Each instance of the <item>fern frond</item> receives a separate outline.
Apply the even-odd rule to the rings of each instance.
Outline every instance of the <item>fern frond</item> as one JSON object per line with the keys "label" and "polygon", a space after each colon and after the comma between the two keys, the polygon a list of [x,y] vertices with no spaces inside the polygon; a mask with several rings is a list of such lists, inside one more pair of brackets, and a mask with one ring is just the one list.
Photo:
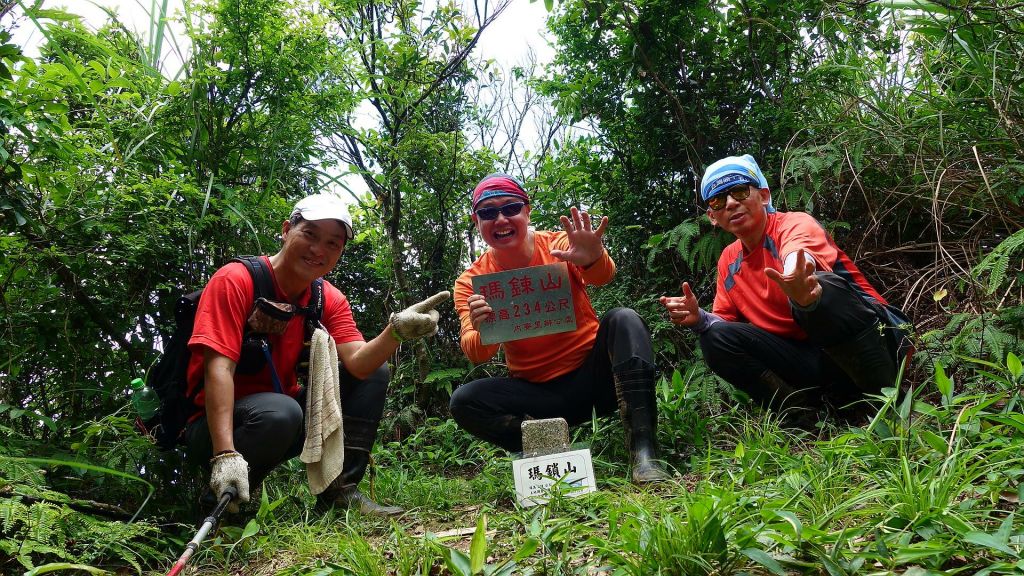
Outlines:
{"label": "fern frond", "polygon": [[985,288],[988,294],[993,294],[1003,285],[1012,262],[1020,262],[1024,254],[1017,254],[1024,251],[1024,229],[1020,229],[1004,240],[978,263],[972,270],[971,274],[975,280],[979,280],[983,275],[988,274],[989,278]]}

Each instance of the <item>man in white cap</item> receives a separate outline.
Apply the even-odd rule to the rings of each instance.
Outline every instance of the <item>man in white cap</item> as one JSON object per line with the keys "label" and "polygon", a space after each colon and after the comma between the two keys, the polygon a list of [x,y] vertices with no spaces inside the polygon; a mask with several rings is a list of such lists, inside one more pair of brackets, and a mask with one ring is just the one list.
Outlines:
{"label": "man in white cap", "polygon": [[[704,358],[714,372],[761,403],[778,408],[820,408],[826,401],[840,407],[895,383],[898,367],[909,350],[904,331],[909,324],[902,312],[888,304],[812,215],[800,212],[779,213],[773,208],[768,183],[751,155],[721,159],[708,167],[701,182],[701,195],[710,222],[735,236],[737,240],[725,248],[719,260],[716,291],[712,313],[701,310],[688,282],[682,282],[682,296],[660,298],[674,323],[697,331]],[[793,414],[795,422],[808,423],[817,417],[816,413]]]}
{"label": "man in white cap", "polygon": [[[231,508],[236,509],[276,466],[301,453],[305,436],[305,392],[296,373],[303,366],[308,322],[319,323],[334,340],[340,365],[340,399],[343,416],[344,460],[340,475],[318,498],[320,504],[355,508],[370,514],[396,514],[402,509],[377,505],[357,488],[365,473],[383,409],[390,374],[386,362],[401,342],[436,333],[438,313],[429,309],[448,296],[447,291],[393,316],[380,335],[366,343],[355,323],[347,298],[335,287],[321,278],[334,268],[354,233],[346,206],[335,196],[317,193],[299,201],[281,229],[281,250],[272,256],[261,256],[258,270],[268,271],[275,295],[272,303],[255,302],[257,276],[242,262],[230,262],[215,273],[201,294],[189,347],[188,392],[197,407],[185,431],[190,459],[209,462],[211,495],[218,498],[230,488],[238,495]],[[304,313],[280,316],[270,308],[293,309]],[[308,311],[322,304],[318,321]],[[248,335],[262,333],[255,346]]]}

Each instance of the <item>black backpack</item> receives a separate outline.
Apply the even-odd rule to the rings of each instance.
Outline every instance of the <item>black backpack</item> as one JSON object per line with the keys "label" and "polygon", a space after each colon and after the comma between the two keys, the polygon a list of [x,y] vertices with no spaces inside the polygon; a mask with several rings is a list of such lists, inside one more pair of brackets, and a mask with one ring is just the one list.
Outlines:
{"label": "black backpack", "polygon": [[[160,397],[160,408],[154,416],[140,424],[143,432],[150,434],[162,449],[172,449],[181,441],[188,419],[198,411],[194,401],[202,387],[202,381],[191,394],[187,394],[187,371],[191,354],[187,344],[193,331],[196,312],[203,289],[179,297],[175,309],[175,328],[158,362],[147,374],[146,382]],[[257,372],[265,366],[264,354],[269,361],[269,345],[265,335],[251,333],[246,326],[243,338],[243,352],[235,371],[240,374]],[[271,272],[263,258],[256,256],[240,256],[231,260],[245,265],[253,280],[255,301],[262,297],[271,301],[276,300],[276,293]],[[311,285],[310,305],[305,311],[305,341],[309,341],[322,316],[324,305],[323,280],[318,278]],[[274,374],[275,388],[278,388],[276,372],[271,362],[271,370]],[[308,345],[302,354],[308,354]],[[308,367],[308,361],[299,365]]]}

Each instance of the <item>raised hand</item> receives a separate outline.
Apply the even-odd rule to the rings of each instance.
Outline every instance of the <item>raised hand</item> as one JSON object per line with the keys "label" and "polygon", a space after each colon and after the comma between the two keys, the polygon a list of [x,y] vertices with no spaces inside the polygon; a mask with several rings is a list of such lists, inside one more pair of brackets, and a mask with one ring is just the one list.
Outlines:
{"label": "raised hand", "polygon": [[585,268],[593,264],[602,256],[604,249],[602,238],[608,224],[608,218],[603,216],[597,229],[593,228],[590,213],[579,211],[576,207],[572,207],[568,217],[564,215],[560,218],[563,227],[567,232],[569,244],[568,250],[552,250],[551,255],[560,260],[577,265]]}
{"label": "raised hand", "polygon": [[450,291],[442,291],[400,312],[393,313],[390,318],[393,335],[397,335],[399,341],[410,340],[432,335],[437,332],[437,323],[439,319],[439,314],[434,308],[442,302],[451,297]]}
{"label": "raised hand", "polygon": [[659,300],[662,305],[666,308],[669,314],[670,321],[675,324],[690,328],[700,322],[700,309],[697,300],[688,283],[684,281],[681,286],[682,296],[678,297],[672,297],[662,296]]}
{"label": "raised hand", "polygon": [[788,273],[783,273],[771,268],[765,268],[765,275],[777,284],[791,301],[802,307],[807,307],[817,302],[821,295],[822,289],[815,275],[815,265],[813,260],[807,258],[803,250],[797,250],[795,257],[795,264],[792,271]]}

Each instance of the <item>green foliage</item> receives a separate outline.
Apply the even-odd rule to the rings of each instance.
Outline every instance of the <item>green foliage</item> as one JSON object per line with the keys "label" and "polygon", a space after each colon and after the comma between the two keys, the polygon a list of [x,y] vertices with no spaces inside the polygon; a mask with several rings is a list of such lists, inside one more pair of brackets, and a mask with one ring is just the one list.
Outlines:
{"label": "green foliage", "polygon": [[662,378],[657,383],[657,395],[659,404],[660,444],[663,450],[675,450],[679,454],[688,453],[707,444],[712,426],[711,419],[720,408],[722,399],[721,382],[713,376],[703,363],[693,363],[682,372],[678,369],[672,371],[670,378]]}
{"label": "green foliage", "polygon": [[719,256],[724,246],[732,239],[727,239],[721,234],[716,234],[706,229],[708,222],[704,216],[699,216],[691,220],[686,220],[665,233],[652,236],[644,247],[648,249],[647,267],[653,270],[655,258],[660,251],[675,249],[680,259],[694,272],[709,272],[714,273]]}
{"label": "green foliage", "polygon": [[446,548],[445,563],[452,574],[460,576],[508,576],[515,574],[516,563],[533,554],[538,547],[538,543],[535,539],[527,538],[514,555],[500,562],[492,563],[487,562],[488,555],[486,534],[487,526],[487,515],[481,515],[477,520],[476,527],[470,545],[469,555],[456,548]]}
{"label": "green foliage", "polygon": [[946,366],[957,366],[961,357],[982,358],[1005,358],[1008,352],[1018,350],[1020,345],[1019,320],[1016,328],[1012,321],[1014,310],[1008,310],[1007,313],[999,314],[985,313],[978,315],[962,313],[952,315],[944,327],[921,334],[917,356],[920,361],[929,358]]}
{"label": "green foliage", "polygon": [[[985,286],[986,292],[991,295],[998,290],[1009,280],[1011,285],[1022,282],[1024,270],[1020,270],[1020,263],[1024,257],[1024,227],[1005,239],[982,259],[972,270],[972,275],[975,279],[979,279],[983,276],[988,275],[988,281]],[[1015,261],[1018,265],[1013,275],[1010,274],[1011,266]]]}
{"label": "green foliage", "polygon": [[696,495],[682,503],[683,509],[680,513],[664,510],[650,511],[645,508],[631,510],[627,508],[612,511],[609,515],[608,539],[594,538],[593,542],[596,548],[611,564],[625,573],[635,576],[663,572],[683,574],[710,574],[734,572],[746,563],[742,550],[754,545],[756,534],[748,528],[755,510],[737,504],[735,494],[723,491]]}
{"label": "green foliage", "polygon": [[[630,305],[648,321],[664,378],[658,382],[660,440],[672,468],[688,471],[684,483],[647,494],[626,486],[621,425],[600,417],[572,433],[592,445],[602,493],[530,510],[516,509],[504,454],[461,431],[443,412],[452,388],[493,368],[468,366],[458,348],[458,319],[444,312],[438,337],[399,349],[384,430],[367,490],[412,510],[391,524],[339,511],[317,520],[295,462],[279,469],[267,484],[255,517],[219,532],[195,559],[200,573],[268,571],[327,574],[525,573],[892,572],[1020,573],[1023,526],[1013,507],[1024,482],[1020,347],[1024,310],[1020,305],[1024,46],[1020,4],[1007,0],[953,7],[931,2],[860,3],[817,0],[547,2],[558,56],[541,79],[515,71],[516,83],[554,99],[555,122],[582,129],[528,151],[519,141],[489,151],[478,146],[496,122],[484,95],[497,70],[470,57],[486,19],[452,6],[415,3],[208,0],[188,5],[184,21],[192,51],[176,79],[161,76],[166,14],[154,14],[150,39],[140,39],[115,20],[89,31],[70,13],[33,5],[20,8],[44,39],[37,56],[25,56],[6,25],[0,32],[0,286],[4,310],[0,327],[0,572],[141,571],[164,563],[192,535],[163,521],[183,518],[194,487],[175,455],[157,454],[125,416],[127,382],[146,371],[171,325],[173,302],[236,253],[273,252],[279,223],[296,197],[327,188],[351,192],[358,236],[331,281],[344,289],[367,336],[376,333],[391,311],[450,285],[478,249],[466,205],[468,190],[488,171],[520,169],[534,200],[534,225],[551,229],[570,205],[583,205],[612,219],[605,243],[620,268],[617,282],[592,293],[596,310]],[[766,171],[777,207],[814,213],[885,295],[914,309],[922,329],[916,366],[904,380],[905,393],[889,390],[875,398],[877,413],[863,428],[827,422],[815,434],[791,432],[774,416],[738,409],[699,358],[695,338],[669,324],[656,300],[688,280],[706,307],[713,296],[715,260],[728,238],[708,225],[693,195],[704,167],[721,155],[750,152]],[[152,516],[138,521],[100,519],[95,505],[110,502]],[[350,190],[344,175],[359,176],[367,193]],[[150,502],[148,486],[167,487]]]}
{"label": "green foliage", "polygon": [[0,500],[0,526],[2,533],[0,540],[0,551],[14,558],[28,570],[50,559],[70,560],[79,563],[88,564],[101,560],[109,563],[112,558],[129,565],[141,573],[142,565],[164,558],[164,554],[154,544],[159,531],[155,526],[137,523],[133,524],[100,520],[73,510],[65,505],[58,505],[44,500],[26,504],[21,496]]}

